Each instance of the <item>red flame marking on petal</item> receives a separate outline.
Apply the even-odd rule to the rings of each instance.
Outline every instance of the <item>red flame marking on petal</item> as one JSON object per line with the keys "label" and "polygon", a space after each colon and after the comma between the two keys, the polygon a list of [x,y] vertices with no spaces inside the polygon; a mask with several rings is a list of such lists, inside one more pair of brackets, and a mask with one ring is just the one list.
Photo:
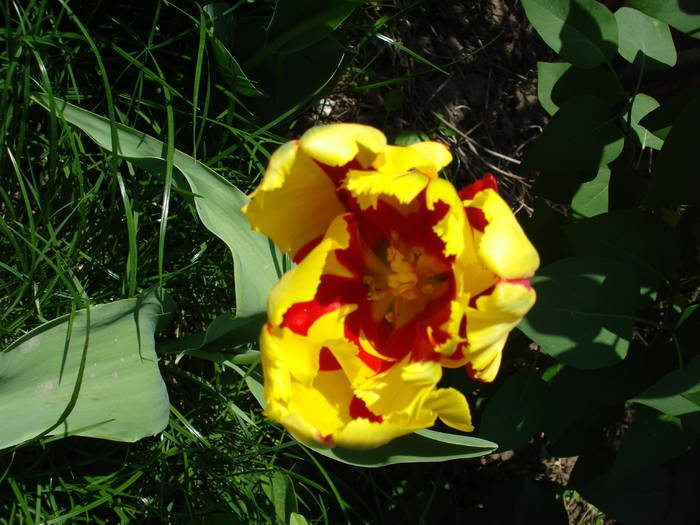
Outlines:
{"label": "red flame marking on petal", "polygon": [[332,352],[327,347],[323,347],[320,352],[319,357],[319,371],[333,371],[341,369],[341,366]]}
{"label": "red flame marking on petal", "polygon": [[462,200],[472,200],[476,194],[486,189],[492,189],[498,192],[498,187],[497,182],[492,173],[486,173],[484,177],[462,188],[458,193]]}
{"label": "red flame marking on petal", "polygon": [[361,399],[355,396],[353,396],[349,406],[350,417],[353,419],[363,418],[367,419],[371,422],[383,422],[383,416],[374,414],[373,412],[369,410],[365,402]]}

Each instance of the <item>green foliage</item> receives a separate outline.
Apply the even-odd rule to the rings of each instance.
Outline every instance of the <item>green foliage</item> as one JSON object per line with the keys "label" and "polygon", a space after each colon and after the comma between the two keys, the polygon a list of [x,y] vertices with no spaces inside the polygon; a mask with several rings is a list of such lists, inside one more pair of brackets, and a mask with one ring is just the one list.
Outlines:
{"label": "green foliage", "polygon": [[[700,12],[692,2],[629,0],[613,14],[598,2],[523,0],[523,4],[534,29],[564,61],[538,63],[538,93],[541,104],[552,117],[539,139],[525,153],[526,167],[539,173],[533,189],[538,199],[528,229],[539,242],[547,263],[532,280],[539,299],[519,328],[557,363],[549,362],[540,377],[549,385],[551,400],[542,428],[552,443],[552,454],[579,457],[568,485],[612,518],[625,523],[691,523],[699,510],[694,496],[700,488],[697,472],[700,408],[697,288],[700,238],[695,233],[700,227],[698,216],[698,129],[700,96],[696,88],[653,97],[645,92],[647,68],[673,73],[677,54],[669,25],[696,38]],[[501,395],[513,404],[519,393],[502,394],[508,382],[526,374],[523,369],[507,381],[488,402],[485,412]],[[531,362],[533,372],[542,364]],[[556,201],[556,211],[547,201]]]}
{"label": "green foliage", "polygon": [[564,58],[576,66],[583,68],[593,68],[604,62],[608,62],[616,52],[618,36],[617,26],[613,14],[603,5],[593,0],[522,0],[528,18],[545,42]]}
{"label": "green foliage", "polygon": [[479,430],[481,436],[498,443],[500,450],[507,450],[514,449],[524,445],[534,433],[542,430],[544,418],[549,408],[550,398],[549,385],[540,379],[535,370],[529,369],[523,369],[508,378],[488,401],[484,409],[480,423]]}

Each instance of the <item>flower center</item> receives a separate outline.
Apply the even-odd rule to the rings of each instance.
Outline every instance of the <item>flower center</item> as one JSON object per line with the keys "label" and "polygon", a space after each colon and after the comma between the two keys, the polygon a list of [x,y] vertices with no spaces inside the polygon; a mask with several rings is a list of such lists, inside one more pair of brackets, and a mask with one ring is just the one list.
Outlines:
{"label": "flower center", "polygon": [[403,324],[423,310],[428,301],[442,294],[447,288],[447,282],[452,278],[448,265],[437,257],[425,253],[423,248],[410,245],[402,241],[397,232],[392,232],[385,253],[380,256],[382,264],[374,268],[374,272],[364,276],[363,282],[367,289],[367,299],[376,303],[375,307],[388,323]]}

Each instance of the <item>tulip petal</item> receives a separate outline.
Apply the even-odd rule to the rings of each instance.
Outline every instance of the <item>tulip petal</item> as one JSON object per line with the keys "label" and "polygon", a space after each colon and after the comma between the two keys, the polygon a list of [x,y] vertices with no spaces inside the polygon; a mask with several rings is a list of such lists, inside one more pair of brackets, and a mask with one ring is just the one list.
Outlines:
{"label": "tulip petal", "polygon": [[300,146],[304,153],[309,157],[325,165],[337,167],[347,164],[356,158],[362,167],[367,168],[373,163],[376,157],[386,146],[386,138],[383,133],[375,128],[365,125],[350,123],[340,123],[320,126],[309,129],[300,140]]}
{"label": "tulip petal", "polygon": [[487,222],[483,233],[478,240],[478,254],[488,268],[504,279],[521,279],[531,277],[539,265],[539,255],[525,235],[521,227],[506,202],[493,189],[486,189],[476,195],[472,202],[466,205],[482,211]]}
{"label": "tulip petal", "polygon": [[[293,256],[306,245],[324,234],[325,230],[334,218],[346,211],[337,196],[334,184],[328,176],[315,162],[300,151],[298,142],[289,142],[279,149],[271,156],[266,173],[261,184],[250,196],[251,200],[243,209],[254,229],[271,238],[282,251]],[[308,199],[309,195],[313,195],[314,199]]]}
{"label": "tulip petal", "polygon": [[494,288],[492,292],[476,299],[474,308],[469,308],[468,315],[467,335],[470,345],[470,356],[484,348],[489,347],[506,336],[534,304],[536,296],[534,289],[525,283],[513,283],[506,281],[501,281]]}
{"label": "tulip petal", "polygon": [[429,173],[434,177],[437,177],[438,172],[452,162],[453,158],[449,149],[445,144],[434,141],[424,141],[408,145],[408,147],[419,152],[427,159],[429,159],[432,169],[430,172],[426,169],[426,173]]}

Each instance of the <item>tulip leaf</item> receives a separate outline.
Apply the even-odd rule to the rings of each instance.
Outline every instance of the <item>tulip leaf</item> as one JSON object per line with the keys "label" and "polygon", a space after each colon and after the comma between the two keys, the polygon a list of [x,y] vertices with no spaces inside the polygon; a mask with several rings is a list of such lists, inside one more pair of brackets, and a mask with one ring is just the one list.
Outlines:
{"label": "tulip leaf", "polygon": [[642,407],[637,411],[633,422],[622,438],[611,474],[611,480],[617,480],[627,478],[639,472],[658,465],[687,451],[689,446],[699,438],[695,433],[684,429],[682,423],[678,418],[664,414]]}
{"label": "tulip leaf", "polygon": [[614,15],[617,22],[619,33],[619,54],[633,64],[639,52],[648,57],[670,66],[675,65],[677,58],[675,48],[668,25],[635,9],[623,7],[616,11]]}
{"label": "tulip leaf", "polygon": [[574,216],[583,217],[592,217],[607,212],[608,208],[609,193],[608,189],[611,172],[609,168],[601,168],[595,178],[591,181],[582,184],[577,191],[572,200],[571,206]]}
{"label": "tulip leaf", "polygon": [[396,439],[385,445],[372,449],[351,449],[339,447],[332,448],[308,447],[320,454],[347,464],[366,467],[379,467],[392,464],[403,463],[437,462],[477,457],[492,453],[498,445],[486,440],[469,436],[463,436],[429,430],[422,430]]}
{"label": "tulip leaf", "polygon": [[700,7],[698,7],[698,3],[691,0],[626,0],[625,6],[636,9],[655,19],[662,21],[694,38],[700,38]]}
{"label": "tulip leaf", "polygon": [[693,396],[700,392],[700,356],[697,356],[684,368],[670,372],[649,388],[634,397],[632,401],[654,408],[670,416],[679,416],[698,411],[699,407],[693,402]]}
{"label": "tulip leaf", "polygon": [[168,423],[169,403],[166,388],[159,372],[155,350],[154,335],[159,323],[167,319],[171,310],[171,299],[157,291],[144,296],[90,307],[50,321],[36,328],[15,342],[0,354],[0,422],[0,448],[11,446],[46,433],[61,436],[76,435],[123,441],[133,441],[161,432]]}
{"label": "tulip leaf", "polygon": [[[205,227],[226,243],[233,255],[235,276],[236,313],[238,317],[255,316],[266,310],[266,299],[269,291],[282,273],[282,267],[278,254],[267,238],[252,230],[247,219],[241,212],[241,207],[247,203],[247,197],[233,185],[201,163],[182,152],[175,150],[172,164],[184,177],[195,195],[194,200],[199,217]],[[63,101],[40,93],[34,97],[41,105],[80,129],[99,145],[109,151],[113,148],[111,134],[113,127],[118,139],[117,154],[156,174],[161,174],[165,167],[166,145],[155,138]]]}
{"label": "tulip leaf", "polygon": [[580,68],[592,68],[604,62],[609,62],[617,51],[617,26],[614,15],[603,5],[593,0],[522,0],[527,18],[545,42],[565,59]]}
{"label": "tulip leaf", "polygon": [[564,232],[578,255],[597,255],[616,259],[626,265],[628,273],[635,273],[642,284],[648,289],[655,289],[660,280],[665,280],[673,276],[679,256],[679,249],[674,231],[665,223],[656,217],[640,210],[622,210],[599,215],[564,227]]}
{"label": "tulip leaf", "polygon": [[634,321],[633,315],[638,303],[639,282],[624,265],[614,260],[600,257],[575,257],[557,261],[540,269],[532,281],[538,297],[536,304],[518,327],[549,354],[561,362],[578,368],[591,369],[614,365],[625,358],[632,336]]}
{"label": "tulip leaf", "polygon": [[566,177],[570,172],[592,170],[596,173],[599,168],[611,162],[621,154],[624,142],[622,132],[613,122],[604,104],[596,97],[589,95],[582,95],[568,100],[563,104],[539,137],[526,152],[524,164],[527,168],[555,173],[560,177]]}
{"label": "tulip leaf", "polygon": [[285,52],[290,52],[302,50],[330,35],[352,12],[357,7],[363,4],[368,0],[297,0],[293,2],[278,0],[276,4],[273,16],[268,28],[268,37],[278,50]]}
{"label": "tulip leaf", "polygon": [[523,369],[508,378],[488,401],[484,410],[479,427],[479,436],[499,444],[499,451],[511,450],[525,444],[535,432],[542,430],[541,426],[550,404],[550,396],[549,387],[533,369]]}
{"label": "tulip leaf", "polygon": [[212,31],[209,37],[209,43],[220,74],[226,83],[236,92],[249,97],[266,96],[247,75],[239,63],[229,51],[233,41],[232,31],[233,23],[233,14],[230,10],[231,6],[225,2],[216,2],[204,6],[203,11],[209,16],[212,26]]}

